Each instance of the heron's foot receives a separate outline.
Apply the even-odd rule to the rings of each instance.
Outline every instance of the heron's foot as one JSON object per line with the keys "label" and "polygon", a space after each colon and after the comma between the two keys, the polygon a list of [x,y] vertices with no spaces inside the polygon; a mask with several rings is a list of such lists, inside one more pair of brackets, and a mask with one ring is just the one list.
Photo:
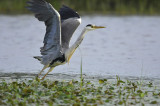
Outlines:
{"label": "heron's foot", "polygon": [[44,77],[40,80],[44,80],[46,76],[47,75],[43,76]]}
{"label": "heron's foot", "polygon": [[39,77],[46,68],[48,68],[49,65],[45,65],[38,75],[35,77]]}
{"label": "heron's foot", "polygon": [[44,79],[48,74],[50,72],[55,68],[53,67],[51,67],[48,71],[43,77],[41,80],[45,80]]}

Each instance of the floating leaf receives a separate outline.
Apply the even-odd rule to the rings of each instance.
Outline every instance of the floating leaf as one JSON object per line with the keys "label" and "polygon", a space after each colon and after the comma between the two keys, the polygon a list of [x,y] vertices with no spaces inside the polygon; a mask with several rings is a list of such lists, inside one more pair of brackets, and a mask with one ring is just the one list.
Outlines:
{"label": "floating leaf", "polygon": [[110,103],[108,102],[111,100],[107,99],[105,101],[106,103]]}
{"label": "floating leaf", "polygon": [[118,104],[121,105],[123,104],[123,101],[119,101]]}
{"label": "floating leaf", "polygon": [[99,82],[99,84],[103,84],[104,82],[104,80],[100,79]]}
{"label": "floating leaf", "polygon": [[140,96],[142,98],[144,98],[145,94],[143,93],[141,93]]}
{"label": "floating leaf", "polygon": [[150,104],[157,104],[157,101],[151,101]]}

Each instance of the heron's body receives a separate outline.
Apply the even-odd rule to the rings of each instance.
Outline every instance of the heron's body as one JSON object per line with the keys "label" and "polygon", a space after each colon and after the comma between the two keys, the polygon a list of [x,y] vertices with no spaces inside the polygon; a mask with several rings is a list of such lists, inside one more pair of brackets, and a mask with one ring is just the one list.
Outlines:
{"label": "heron's body", "polygon": [[46,32],[43,43],[44,43],[44,46],[40,48],[42,49],[40,51],[42,56],[35,56],[34,58],[38,59],[44,66],[39,75],[47,68],[50,67],[49,71],[48,71],[42,79],[44,79],[47,74],[53,70],[53,68],[59,65],[64,64],[68,62],[78,46],[80,45],[84,37],[86,32],[99,28],[105,28],[101,26],[95,26],[90,24],[85,27],[80,35],[74,44],[70,47],[69,46],[70,40],[73,34],[77,28],[80,24],[81,23],[81,19],[78,13],[66,6],[62,6],[62,7],[58,13],[57,9],[56,11],[53,6],[44,0],[29,0],[27,3],[30,5],[27,8],[34,13],[35,13],[35,17],[40,21],[42,21],[45,23],[46,27]]}
{"label": "heron's body", "polygon": [[50,67],[53,67],[64,64],[67,62],[64,54],[62,56],[57,58],[51,61],[53,62],[50,63]]}

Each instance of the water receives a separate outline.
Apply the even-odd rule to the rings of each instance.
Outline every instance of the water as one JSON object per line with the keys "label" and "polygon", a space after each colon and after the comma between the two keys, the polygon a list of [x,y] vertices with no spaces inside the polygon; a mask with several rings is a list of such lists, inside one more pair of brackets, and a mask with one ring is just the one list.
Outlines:
{"label": "water", "polygon": [[[74,35],[71,41],[71,45],[76,40],[84,26],[91,23],[108,27],[105,29],[101,29],[90,32],[87,33],[80,47],[76,51],[72,57],[70,63],[65,65],[56,67],[51,73],[74,74],[80,74],[80,67],[81,55],[83,60],[83,73],[87,75],[110,75],[131,76],[140,77],[138,76],[155,77],[159,77],[160,73],[160,36],[160,17],[156,16],[151,17],[145,16],[127,16],[123,17],[111,16],[82,16],[82,23],[77,30]],[[41,70],[43,66],[36,60],[31,57],[35,56],[40,55],[39,49],[43,44],[43,39],[45,32],[45,25],[41,22],[40,22],[32,16],[27,15],[19,16],[5,16],[1,15],[0,18],[1,22],[0,23],[0,73],[37,73]]]}

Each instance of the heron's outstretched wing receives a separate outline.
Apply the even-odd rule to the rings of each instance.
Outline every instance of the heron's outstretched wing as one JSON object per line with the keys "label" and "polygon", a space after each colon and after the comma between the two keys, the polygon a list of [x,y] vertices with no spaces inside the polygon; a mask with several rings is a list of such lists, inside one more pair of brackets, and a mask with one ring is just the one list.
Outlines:
{"label": "heron's outstretched wing", "polygon": [[60,30],[61,32],[60,16],[58,12],[52,7],[52,5],[43,0],[31,0],[26,3],[29,5],[27,8],[28,9],[34,13],[35,13],[35,17],[40,21],[44,21],[46,26],[46,32],[43,43],[44,43],[44,45],[41,49],[42,58],[41,63],[45,65],[51,64],[50,63],[53,59],[57,58],[60,53],[61,43],[61,35]]}
{"label": "heron's outstretched wing", "polygon": [[59,14],[60,12],[61,20],[61,26],[62,42],[62,48],[64,49],[68,49],[69,47],[69,43],[72,36],[75,31],[80,24],[81,23],[81,19],[77,12],[76,12],[70,8],[66,6],[63,5],[60,9]]}

